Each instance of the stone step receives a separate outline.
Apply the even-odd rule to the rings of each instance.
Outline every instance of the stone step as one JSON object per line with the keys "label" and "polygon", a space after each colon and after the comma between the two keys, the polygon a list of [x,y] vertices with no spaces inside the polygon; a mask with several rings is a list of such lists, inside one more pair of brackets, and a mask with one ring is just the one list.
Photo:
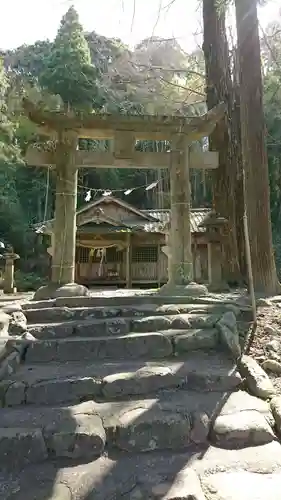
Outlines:
{"label": "stone step", "polygon": [[[60,307],[110,307],[137,306],[151,304],[163,305],[164,304],[212,304],[217,305],[230,304],[234,305],[239,302],[239,295],[237,295],[237,299],[234,297],[227,298],[225,294],[222,296],[217,296],[211,295],[198,297],[184,296],[163,296],[153,293],[155,294],[127,295],[99,295],[83,297],[63,297],[41,301],[32,301],[22,304],[23,310],[53,307],[53,306]],[[242,303],[240,307],[248,309],[249,305]]]}
{"label": "stone step", "polygon": [[126,399],[142,395],[146,397],[171,388],[180,390],[187,389],[204,392],[209,391],[228,391],[241,385],[241,378],[233,362],[225,356],[210,352],[192,352],[182,361],[177,360],[157,361],[128,361],[84,363],[51,363],[36,365],[22,365],[14,375],[0,384],[2,406],[12,407],[24,404],[29,405],[52,405],[68,403],[76,403],[93,399],[97,401],[107,400]]}
{"label": "stone step", "polygon": [[212,392],[200,394],[196,391],[180,392],[168,391],[158,398],[110,403],[102,403],[88,402],[73,406],[55,407],[22,407],[18,409],[1,409],[0,445],[0,468],[12,468],[30,463],[37,463],[46,459],[63,458],[86,461],[110,451],[134,453],[154,452],[158,450],[173,450],[182,451],[196,445],[211,443],[226,448],[238,448],[269,443],[276,439],[272,429],[273,421],[268,404],[242,391],[230,393]]}
{"label": "stone step", "polygon": [[232,310],[237,316],[241,310],[232,305],[210,304],[166,304],[162,305],[144,304],[145,305],[135,306],[111,307],[107,306],[103,307],[68,307],[64,306],[39,308],[26,308],[25,315],[29,323],[38,323],[57,322],[71,320],[102,319],[111,319],[116,317],[133,318],[139,318],[149,316],[164,316],[182,314],[222,314],[228,310]]}
{"label": "stone step", "polygon": [[88,338],[90,337],[74,337],[63,339],[30,341],[26,354],[26,362],[30,363],[47,362],[54,361],[58,362],[77,361],[90,361],[102,359],[130,359],[149,358],[156,359],[168,357],[173,354],[173,348],[171,340],[166,336],[161,333],[156,332],[145,334],[135,334],[120,336]]}
{"label": "stone step", "polygon": [[143,359],[159,359],[174,356],[180,356],[192,351],[214,349],[220,347],[219,333],[216,329],[196,329],[184,330],[168,329],[170,330],[145,333],[134,333],[126,335],[105,336],[95,337],[73,337],[56,339],[40,340],[24,340],[27,347],[25,354],[25,359],[27,363],[56,362],[79,361],[83,360],[84,362],[96,360]]}
{"label": "stone step", "polygon": [[277,442],[272,442],[265,445],[237,450],[226,450],[209,445],[201,449],[192,449],[179,453],[173,451],[148,453],[136,455],[119,454],[114,456],[104,456],[85,464],[74,464],[68,465],[43,463],[27,467],[19,472],[15,470],[1,474],[0,482],[1,500],[113,500],[176,500],[280,500],[281,476],[281,445]]}
{"label": "stone step", "polygon": [[216,327],[216,325],[222,317],[223,313],[219,314],[184,314],[161,316],[149,316],[142,318],[118,318],[118,317],[107,319],[88,319],[77,321],[68,321],[49,323],[28,324],[28,330],[36,339],[42,339],[63,338],[72,336],[91,337],[108,336],[125,335],[131,333],[145,333],[169,330],[211,329]]}
{"label": "stone step", "polygon": [[63,408],[45,408],[22,409],[11,411],[1,410],[0,444],[0,465],[3,460],[5,468],[8,464],[16,466],[45,461],[46,459],[65,458],[90,460],[100,456],[103,452],[106,440],[106,436],[101,417],[92,412],[88,414],[77,407]]}

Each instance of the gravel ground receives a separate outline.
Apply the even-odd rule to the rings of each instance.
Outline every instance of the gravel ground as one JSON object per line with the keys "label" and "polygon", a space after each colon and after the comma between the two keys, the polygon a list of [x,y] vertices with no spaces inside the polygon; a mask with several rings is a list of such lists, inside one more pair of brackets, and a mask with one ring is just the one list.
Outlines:
{"label": "gravel ground", "polygon": [[[263,363],[266,360],[273,359],[281,363],[281,302],[267,307],[262,307],[258,308],[258,317],[257,328],[250,347],[249,354],[255,358],[259,363]],[[277,390],[281,395],[281,376],[268,371],[268,374]],[[268,348],[268,344],[273,340],[278,342],[280,346],[277,352],[274,352]]]}

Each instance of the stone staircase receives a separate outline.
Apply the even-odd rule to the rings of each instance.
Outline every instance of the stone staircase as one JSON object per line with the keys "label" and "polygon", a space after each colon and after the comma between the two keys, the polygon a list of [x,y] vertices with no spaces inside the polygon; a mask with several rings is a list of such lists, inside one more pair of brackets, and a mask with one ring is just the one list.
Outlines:
{"label": "stone staircase", "polygon": [[[213,446],[222,450],[266,445],[275,441],[274,422],[268,404],[243,390],[243,381],[227,349],[228,344],[221,325],[226,325],[226,318],[230,319],[227,329],[236,328],[236,320],[248,315],[248,309],[239,307],[229,300],[222,302],[213,298],[164,298],[156,296],[127,296],[115,297],[73,297],[27,303],[22,306],[28,322],[28,336],[16,342],[22,359],[18,370],[2,381],[0,386],[2,406],[0,413],[0,469],[10,472],[34,464],[56,463],[66,459],[68,464],[100,464],[114,456],[117,461],[128,459],[136,473],[138,461],[166,461],[199,448]],[[53,494],[31,497],[37,500],[92,499],[187,499],[206,500],[203,492],[195,496],[168,495],[156,473],[155,493],[138,487],[138,494],[107,496],[99,496],[101,486],[92,488],[92,496],[66,496]],[[25,497],[15,496],[17,500]]]}

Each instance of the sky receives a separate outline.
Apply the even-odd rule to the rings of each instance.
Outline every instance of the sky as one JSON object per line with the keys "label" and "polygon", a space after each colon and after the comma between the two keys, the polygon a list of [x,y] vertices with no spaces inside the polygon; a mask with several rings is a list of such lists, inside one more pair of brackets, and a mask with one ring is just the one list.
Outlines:
{"label": "sky", "polygon": [[[79,13],[81,22],[84,27],[85,31],[95,31],[103,36],[120,38],[126,43],[132,47],[145,38],[154,35],[166,38],[176,38],[185,50],[193,50],[200,42],[200,36],[201,28],[199,4],[198,0],[23,0],[9,0],[2,3],[1,11],[0,49],[12,49],[24,44],[30,44],[38,40],[51,39],[55,37],[61,18],[68,8],[73,4]],[[280,8],[281,10],[280,0],[269,0],[268,5],[260,10],[260,23],[264,29],[269,22],[281,17]]]}

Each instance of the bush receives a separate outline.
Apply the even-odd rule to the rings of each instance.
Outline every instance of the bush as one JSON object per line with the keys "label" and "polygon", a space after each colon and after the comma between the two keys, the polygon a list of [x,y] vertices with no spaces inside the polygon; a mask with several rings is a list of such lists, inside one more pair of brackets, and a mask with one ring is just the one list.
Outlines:
{"label": "bush", "polygon": [[15,274],[15,287],[16,285],[18,291],[21,292],[35,291],[36,290],[40,287],[47,284],[49,280],[45,277],[39,276],[38,274],[34,273],[26,273],[22,271],[16,269]]}

